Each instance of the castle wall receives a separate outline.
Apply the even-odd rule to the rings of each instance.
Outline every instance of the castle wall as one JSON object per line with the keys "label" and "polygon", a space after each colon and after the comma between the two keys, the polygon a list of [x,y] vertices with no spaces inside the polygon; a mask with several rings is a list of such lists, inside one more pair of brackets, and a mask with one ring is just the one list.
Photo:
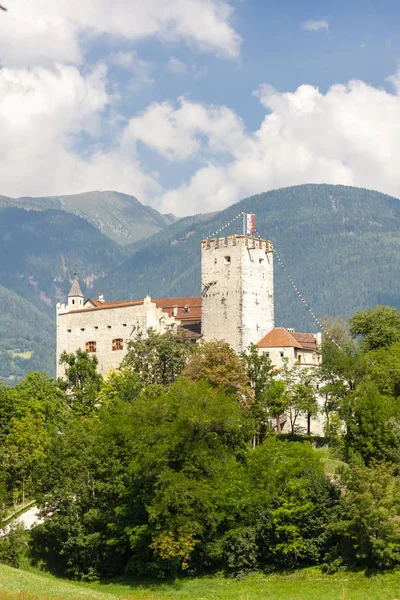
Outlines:
{"label": "castle wall", "polygon": [[[62,352],[73,353],[78,349],[86,350],[86,342],[96,342],[96,355],[99,361],[98,370],[103,375],[112,369],[117,369],[127,352],[127,342],[135,338],[139,332],[146,333],[149,328],[153,328],[157,333],[164,333],[171,327],[176,326],[178,322],[160,309],[147,296],[142,304],[114,308],[86,309],[70,311],[65,305],[57,305],[57,377],[63,377],[65,373],[65,368],[58,363]],[[113,350],[113,343],[115,339],[123,339],[123,350]]]}
{"label": "castle wall", "polygon": [[226,238],[203,240],[201,244],[202,260],[202,332],[204,341],[223,340],[239,353],[244,350],[252,343],[256,343],[274,327],[273,266],[272,246],[270,242],[240,235],[233,235]]}

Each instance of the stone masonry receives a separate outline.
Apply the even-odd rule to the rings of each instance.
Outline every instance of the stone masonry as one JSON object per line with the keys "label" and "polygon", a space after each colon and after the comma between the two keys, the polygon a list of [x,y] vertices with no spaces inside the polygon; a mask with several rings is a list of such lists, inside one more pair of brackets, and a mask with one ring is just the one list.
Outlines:
{"label": "stone masonry", "polygon": [[256,343],[274,328],[273,254],[271,242],[242,235],[233,235],[224,238],[205,240],[201,241],[201,258],[202,268],[201,279],[202,301],[202,333],[204,341],[221,340],[226,342],[237,352],[245,351],[251,343]]}

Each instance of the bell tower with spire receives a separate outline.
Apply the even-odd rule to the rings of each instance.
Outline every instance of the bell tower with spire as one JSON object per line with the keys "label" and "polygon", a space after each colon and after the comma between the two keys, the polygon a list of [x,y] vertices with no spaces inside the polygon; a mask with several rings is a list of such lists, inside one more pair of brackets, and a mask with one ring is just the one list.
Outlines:
{"label": "bell tower with spire", "polygon": [[72,283],[71,288],[68,295],[68,310],[77,310],[83,308],[84,298],[79,282],[78,275],[76,272],[74,275],[74,279]]}

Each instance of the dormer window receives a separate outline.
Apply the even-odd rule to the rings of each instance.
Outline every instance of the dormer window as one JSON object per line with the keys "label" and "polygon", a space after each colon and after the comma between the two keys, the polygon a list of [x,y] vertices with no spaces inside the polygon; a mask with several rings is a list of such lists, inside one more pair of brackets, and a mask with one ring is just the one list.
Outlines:
{"label": "dormer window", "polygon": [[184,313],[189,313],[190,309],[189,306],[186,305],[184,308]]}

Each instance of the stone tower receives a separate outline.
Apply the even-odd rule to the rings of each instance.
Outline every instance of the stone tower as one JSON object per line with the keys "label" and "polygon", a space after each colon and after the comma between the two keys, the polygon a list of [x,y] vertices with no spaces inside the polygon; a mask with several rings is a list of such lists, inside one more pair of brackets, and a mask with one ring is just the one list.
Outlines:
{"label": "stone tower", "polygon": [[272,242],[243,235],[232,235],[224,238],[205,240],[201,241],[202,287],[202,332],[204,341],[221,340],[227,342],[237,353],[246,350],[251,343],[258,343],[274,326],[273,258]]}
{"label": "stone tower", "polygon": [[75,273],[75,277],[72,283],[70,291],[68,295],[68,310],[77,310],[83,307],[84,301],[84,296],[81,289],[77,275]]}

